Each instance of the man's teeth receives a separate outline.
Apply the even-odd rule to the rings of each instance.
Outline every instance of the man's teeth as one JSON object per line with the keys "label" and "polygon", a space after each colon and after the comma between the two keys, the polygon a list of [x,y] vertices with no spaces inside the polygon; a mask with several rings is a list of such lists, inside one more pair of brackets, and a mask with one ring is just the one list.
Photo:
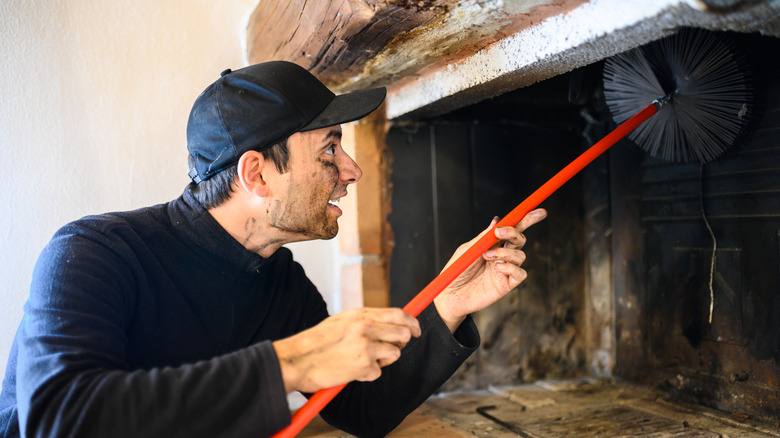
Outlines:
{"label": "man's teeth", "polygon": [[336,200],[329,200],[328,203],[335,206],[339,206],[338,205],[339,200],[338,199]]}

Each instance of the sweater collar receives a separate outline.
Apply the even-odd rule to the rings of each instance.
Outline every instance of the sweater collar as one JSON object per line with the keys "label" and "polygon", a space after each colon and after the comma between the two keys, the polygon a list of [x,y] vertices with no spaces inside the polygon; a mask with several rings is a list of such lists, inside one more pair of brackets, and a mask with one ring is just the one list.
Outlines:
{"label": "sweater collar", "polygon": [[180,197],[169,203],[168,208],[169,215],[173,224],[180,234],[200,248],[209,252],[240,270],[251,272],[259,270],[262,266],[275,258],[276,253],[269,258],[265,258],[256,253],[248,250],[230,235],[208,212],[192,193],[188,185]]}

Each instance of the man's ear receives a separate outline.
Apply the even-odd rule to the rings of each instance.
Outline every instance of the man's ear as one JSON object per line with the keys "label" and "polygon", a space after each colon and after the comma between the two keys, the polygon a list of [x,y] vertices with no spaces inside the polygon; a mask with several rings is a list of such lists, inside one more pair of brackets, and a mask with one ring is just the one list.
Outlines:
{"label": "man's ear", "polygon": [[246,191],[265,198],[269,194],[269,189],[267,181],[264,177],[264,173],[268,171],[268,167],[269,161],[265,159],[261,152],[251,150],[244,153],[240,158],[237,165],[237,173],[240,186]]}

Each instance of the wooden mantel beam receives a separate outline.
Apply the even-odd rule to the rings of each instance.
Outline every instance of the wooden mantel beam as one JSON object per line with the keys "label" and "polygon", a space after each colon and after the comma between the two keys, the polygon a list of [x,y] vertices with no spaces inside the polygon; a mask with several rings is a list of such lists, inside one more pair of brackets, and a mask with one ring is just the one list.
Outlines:
{"label": "wooden mantel beam", "polygon": [[248,29],[248,47],[249,59],[252,63],[275,59],[280,59],[294,62],[306,68],[332,87],[361,72],[370,59],[381,53],[396,36],[443,16],[457,0],[433,0],[421,1],[399,0],[384,1],[380,0],[261,0],[250,18]]}
{"label": "wooden mantel beam", "polygon": [[547,18],[568,11],[588,0],[305,0],[260,0],[250,19],[248,27],[248,60],[253,63],[276,59],[292,61],[306,68],[336,91],[345,91],[376,86],[386,86],[423,73],[426,68],[435,69],[465,58],[511,34],[534,25]]}

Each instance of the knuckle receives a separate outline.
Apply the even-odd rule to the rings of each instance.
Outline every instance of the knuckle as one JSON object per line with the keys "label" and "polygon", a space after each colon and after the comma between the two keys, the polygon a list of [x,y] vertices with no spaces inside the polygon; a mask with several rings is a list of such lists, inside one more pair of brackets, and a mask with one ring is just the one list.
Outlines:
{"label": "knuckle", "polygon": [[358,369],[363,370],[370,368],[375,361],[368,355],[364,354],[361,354],[353,359],[353,366]]}
{"label": "knuckle", "polygon": [[352,322],[349,328],[349,332],[355,333],[360,335],[364,335],[370,327],[370,323],[365,320],[361,319]]}
{"label": "knuckle", "polygon": [[526,271],[524,269],[520,269],[520,270],[518,273],[518,277],[520,282],[522,282],[526,279],[528,275]]}
{"label": "knuckle", "polygon": [[401,309],[399,308],[393,308],[391,309],[394,315],[401,318],[405,318],[407,314]]}
{"label": "knuckle", "polygon": [[356,346],[359,350],[364,352],[369,350],[372,345],[372,343],[368,338],[360,336],[355,342]]}
{"label": "knuckle", "polygon": [[374,369],[372,369],[368,376],[369,380],[372,381],[377,379],[382,376],[381,375],[381,369],[378,365],[376,363]]}

